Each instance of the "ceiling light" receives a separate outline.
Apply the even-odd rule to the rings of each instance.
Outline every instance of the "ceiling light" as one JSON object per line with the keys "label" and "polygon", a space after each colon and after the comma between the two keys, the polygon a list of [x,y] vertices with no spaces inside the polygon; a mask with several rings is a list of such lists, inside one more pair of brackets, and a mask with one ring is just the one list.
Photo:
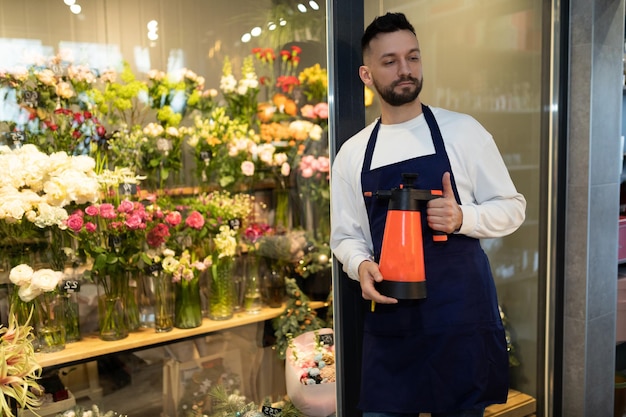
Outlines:
{"label": "ceiling light", "polygon": [[71,6],[75,4],[76,0],[64,0],[64,2],[67,6]]}
{"label": "ceiling light", "polygon": [[156,41],[158,38],[158,34],[155,32],[150,31],[147,35],[148,39],[153,40],[151,41]]}
{"label": "ceiling light", "polygon": [[261,35],[262,31],[263,30],[259,27],[256,27],[252,29],[250,33],[252,36],[257,37]]}
{"label": "ceiling light", "polygon": [[272,31],[276,29],[277,27],[277,26],[274,22],[270,22],[266,25],[268,26],[268,30]]}
{"label": "ceiling light", "polygon": [[314,10],[319,10],[320,6],[318,4],[315,0],[310,0],[309,2],[309,6]]}
{"label": "ceiling light", "polygon": [[280,26],[285,26],[287,23],[287,21],[282,18],[280,18],[279,23]]}
{"label": "ceiling light", "polygon": [[252,37],[253,36],[249,33],[246,33],[241,37],[241,41],[244,43],[249,43]]}
{"label": "ceiling light", "polygon": [[156,20],[152,20],[147,23],[147,29],[151,31],[153,31],[157,29],[158,27],[158,23]]}
{"label": "ceiling light", "polygon": [[70,6],[70,11],[75,14],[80,14],[82,9],[80,5],[78,4],[74,4]]}
{"label": "ceiling light", "polygon": [[307,11],[306,6],[301,3],[300,2],[297,6],[298,10],[302,13],[306,13]]}

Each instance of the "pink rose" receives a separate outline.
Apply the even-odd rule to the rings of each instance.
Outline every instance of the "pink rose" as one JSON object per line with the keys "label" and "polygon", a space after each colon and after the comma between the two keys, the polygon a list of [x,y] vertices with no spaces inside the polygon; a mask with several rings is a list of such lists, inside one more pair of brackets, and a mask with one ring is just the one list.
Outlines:
{"label": "pink rose", "polygon": [[142,220],[141,216],[134,214],[133,214],[126,219],[124,223],[129,229],[134,230],[141,229],[142,221]]}
{"label": "pink rose", "polygon": [[315,105],[314,112],[320,119],[328,119],[328,105],[326,102],[322,102]]}
{"label": "pink rose", "polygon": [[301,176],[304,178],[310,178],[313,176],[314,172],[314,171],[311,167],[307,167],[301,170]]}
{"label": "pink rose", "polygon": [[185,221],[185,223],[187,226],[197,230],[199,230],[203,227],[205,222],[204,218],[201,213],[197,211],[193,211],[187,218]]}
{"label": "pink rose", "polygon": [[100,205],[100,214],[103,218],[107,219],[111,219],[116,218],[117,214],[113,205],[109,203],[104,203]]}
{"label": "pink rose", "polygon": [[99,214],[99,210],[97,206],[91,205],[85,208],[85,213],[90,216],[96,216]]}
{"label": "pink rose", "polygon": [[321,172],[329,172],[330,170],[330,160],[329,158],[324,156],[320,156],[317,160],[318,164],[318,170]]}
{"label": "pink rose", "polygon": [[94,223],[90,222],[86,222],[88,223],[85,223],[85,230],[90,233],[92,233],[96,231],[97,227]]}
{"label": "pink rose", "polygon": [[119,205],[117,210],[122,213],[128,213],[132,212],[134,208],[134,204],[128,200],[123,200]]}
{"label": "pink rose", "polygon": [[79,232],[82,228],[83,224],[84,224],[83,217],[75,213],[74,213],[67,218],[66,223],[69,228],[73,231],[75,232]]}
{"label": "pink rose", "polygon": [[182,221],[182,217],[180,213],[181,212],[175,211],[171,212],[170,212],[165,216],[165,220],[169,225],[173,226],[177,226]]}

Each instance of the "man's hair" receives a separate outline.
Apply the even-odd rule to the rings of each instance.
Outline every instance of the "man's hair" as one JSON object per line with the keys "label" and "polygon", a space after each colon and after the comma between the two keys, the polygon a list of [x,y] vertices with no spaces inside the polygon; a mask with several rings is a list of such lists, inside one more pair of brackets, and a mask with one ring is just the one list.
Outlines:
{"label": "man's hair", "polygon": [[369,47],[370,42],[380,33],[389,33],[401,30],[410,30],[415,36],[416,34],[414,28],[403,13],[393,13],[389,12],[384,15],[376,17],[369,25],[366,29],[361,40],[362,54],[364,54]]}

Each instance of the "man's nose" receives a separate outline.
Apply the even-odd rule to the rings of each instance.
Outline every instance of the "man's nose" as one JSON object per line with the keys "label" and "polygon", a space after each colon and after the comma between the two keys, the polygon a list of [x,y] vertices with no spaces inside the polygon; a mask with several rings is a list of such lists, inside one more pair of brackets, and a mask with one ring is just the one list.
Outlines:
{"label": "man's nose", "polygon": [[400,60],[399,62],[399,66],[398,71],[399,75],[410,75],[411,73],[411,68],[409,63],[408,60]]}

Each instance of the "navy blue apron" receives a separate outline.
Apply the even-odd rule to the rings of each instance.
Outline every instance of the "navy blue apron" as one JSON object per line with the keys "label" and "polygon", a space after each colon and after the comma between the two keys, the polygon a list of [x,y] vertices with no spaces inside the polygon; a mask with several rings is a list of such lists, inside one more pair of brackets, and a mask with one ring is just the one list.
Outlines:
{"label": "navy blue apron", "polygon": [[[450,234],[446,243],[433,243],[432,230],[427,226],[425,210],[422,215],[427,298],[420,300],[401,300],[395,305],[376,304],[375,311],[365,313],[364,328],[362,381],[359,408],[365,411],[408,413],[428,412],[433,413],[450,412],[484,407],[490,404],[506,402],[508,390],[508,358],[504,330],[499,314],[496,291],[488,260],[480,245],[479,240],[462,235]],[[415,189],[442,189],[442,177],[445,172],[450,172],[456,201],[460,203],[450,164],[439,127],[431,110],[422,104],[424,115],[430,130],[436,154],[418,157],[370,170],[380,122],[376,125],[369,139],[361,175],[363,191],[390,190],[399,186],[403,173],[418,173]],[[388,199],[376,198],[375,194],[365,198],[374,247],[375,261],[379,261],[387,211]]]}

